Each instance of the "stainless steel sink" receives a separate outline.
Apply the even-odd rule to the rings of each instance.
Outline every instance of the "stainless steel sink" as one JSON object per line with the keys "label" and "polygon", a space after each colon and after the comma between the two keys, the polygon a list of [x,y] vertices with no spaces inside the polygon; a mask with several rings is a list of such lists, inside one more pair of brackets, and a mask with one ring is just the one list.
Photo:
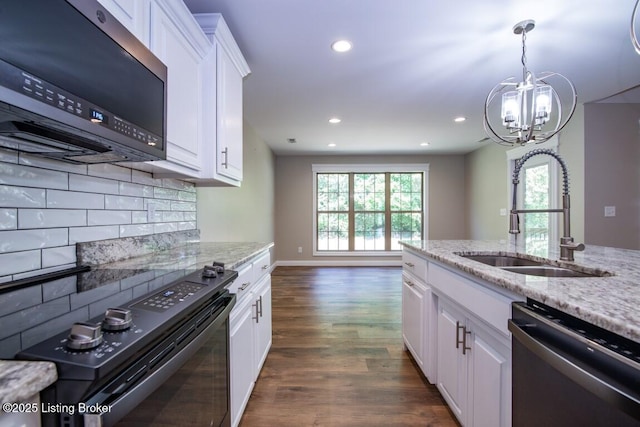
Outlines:
{"label": "stainless steel sink", "polygon": [[608,272],[584,267],[577,269],[566,266],[554,265],[550,263],[538,261],[531,259],[515,256],[495,254],[473,254],[457,253],[462,257],[507,271],[520,274],[548,277],[600,277],[611,276],[612,274]]}
{"label": "stainless steel sink", "polygon": [[544,264],[530,259],[504,255],[472,255],[460,254],[460,256],[488,265],[498,267],[527,266],[539,266]]}
{"label": "stainless steel sink", "polygon": [[521,274],[548,277],[598,277],[601,275],[588,273],[567,268],[544,265],[540,265],[538,266],[521,266],[499,267],[503,270]]}

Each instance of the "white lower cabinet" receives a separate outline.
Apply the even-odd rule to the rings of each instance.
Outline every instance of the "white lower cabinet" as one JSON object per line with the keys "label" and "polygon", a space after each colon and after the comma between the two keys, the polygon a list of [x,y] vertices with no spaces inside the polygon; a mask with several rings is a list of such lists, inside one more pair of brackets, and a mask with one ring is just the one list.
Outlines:
{"label": "white lower cabinet", "polygon": [[435,383],[436,360],[435,345],[435,310],[433,304],[431,288],[426,283],[427,261],[406,250],[403,253],[402,296],[402,330],[404,347],[410,352],[414,360],[430,383]]}
{"label": "white lower cabinet", "polygon": [[403,262],[402,285],[402,330],[404,347],[409,351],[429,382],[434,383],[458,420],[463,426],[490,427],[509,427],[511,423],[511,337],[506,325],[511,313],[510,303],[521,298],[484,281],[410,250],[404,247],[402,258]]}
{"label": "white lower cabinet", "polygon": [[402,331],[404,344],[413,356],[416,363],[424,370],[425,326],[426,328],[425,313],[423,308],[427,290],[425,286],[403,273],[402,298]]}
{"label": "white lower cabinet", "polygon": [[[231,425],[237,425],[249,400],[255,379],[254,367],[254,332],[252,314],[253,314],[251,292],[245,288],[240,292],[236,292],[236,304],[229,318],[229,346],[231,386]],[[246,286],[250,284],[246,276],[241,273],[236,280],[238,287]],[[247,295],[239,296],[242,291],[247,292]],[[249,264],[245,270],[252,271]]]}
{"label": "white lower cabinet", "polygon": [[490,330],[478,322],[474,322],[464,310],[454,304],[440,298],[438,303],[437,352],[437,387],[460,422],[466,426],[503,426],[510,425],[510,391],[511,387],[510,364],[510,345],[494,337]]}
{"label": "white lower cabinet", "polygon": [[256,369],[255,376],[257,378],[266,358],[272,343],[271,295],[271,280],[270,275],[265,275],[256,286],[254,297],[253,311],[254,315],[252,318],[254,320],[255,342],[255,354],[254,365]]}
{"label": "white lower cabinet", "polygon": [[430,274],[429,279],[432,286],[437,313],[437,326],[436,330],[437,342],[437,387],[459,421],[463,426],[476,426],[507,427],[511,425],[511,342],[506,326],[510,311],[510,298],[486,287],[482,284],[435,264],[430,264],[429,268]]}
{"label": "white lower cabinet", "polygon": [[230,315],[230,384],[231,392],[230,401],[232,426],[238,425],[270,348],[272,340],[271,309],[271,283],[269,271],[270,265],[270,256],[268,252],[257,257],[253,262],[242,265],[238,269],[239,276],[229,288],[230,292],[236,293],[236,304]]}

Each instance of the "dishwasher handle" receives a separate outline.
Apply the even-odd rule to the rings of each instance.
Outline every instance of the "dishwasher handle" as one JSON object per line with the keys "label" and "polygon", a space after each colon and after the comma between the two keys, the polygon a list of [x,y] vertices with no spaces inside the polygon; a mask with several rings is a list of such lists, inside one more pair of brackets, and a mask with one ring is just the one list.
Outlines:
{"label": "dishwasher handle", "polygon": [[[535,329],[536,325],[531,323],[519,324],[512,319],[508,320],[508,328],[512,333],[513,339],[516,340],[546,363],[564,375],[610,404],[637,419],[640,419],[640,400],[636,397],[630,395],[605,381],[571,361],[548,346],[542,341],[528,333],[525,329]],[[558,328],[554,325],[548,325],[556,329]]]}

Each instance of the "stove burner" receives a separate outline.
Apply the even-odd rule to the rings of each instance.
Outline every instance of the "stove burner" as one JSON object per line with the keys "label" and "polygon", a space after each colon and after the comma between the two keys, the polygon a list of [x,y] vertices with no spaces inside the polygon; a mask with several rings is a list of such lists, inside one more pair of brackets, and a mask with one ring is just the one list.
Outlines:
{"label": "stove burner", "polygon": [[103,341],[103,337],[101,325],[85,322],[78,322],[73,324],[70,333],[67,338],[66,347],[73,350],[85,350],[92,349],[99,346]]}
{"label": "stove burner", "polygon": [[132,318],[131,311],[127,309],[119,308],[110,308],[106,311],[104,320],[102,322],[102,329],[109,332],[122,331],[128,329],[132,323]]}

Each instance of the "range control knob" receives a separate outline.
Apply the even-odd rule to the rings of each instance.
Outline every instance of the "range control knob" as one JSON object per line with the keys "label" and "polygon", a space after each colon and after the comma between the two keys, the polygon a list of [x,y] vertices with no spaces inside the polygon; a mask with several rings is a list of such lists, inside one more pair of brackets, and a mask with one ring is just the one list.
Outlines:
{"label": "range control knob", "polygon": [[83,322],[73,323],[69,336],[67,338],[66,344],[67,348],[75,350],[86,350],[94,348],[100,345],[103,341],[103,336],[101,326],[100,324],[87,323]]}
{"label": "range control knob", "polygon": [[121,308],[110,308],[105,311],[105,316],[102,322],[102,329],[108,331],[121,331],[127,329],[131,326],[132,322],[132,318],[131,311],[127,309]]}

